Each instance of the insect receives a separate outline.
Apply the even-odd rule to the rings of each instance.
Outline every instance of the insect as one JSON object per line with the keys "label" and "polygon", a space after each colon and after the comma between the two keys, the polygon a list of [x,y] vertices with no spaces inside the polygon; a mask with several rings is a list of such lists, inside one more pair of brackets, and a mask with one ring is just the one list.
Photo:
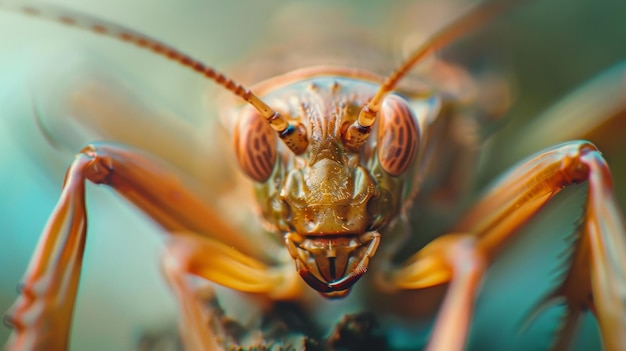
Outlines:
{"label": "insect", "polygon": [[[302,238],[302,232],[307,232],[306,223],[280,223],[280,221],[289,222],[290,220],[283,218],[273,222],[280,230],[280,226],[288,227],[292,226],[298,228],[296,235],[287,236],[287,244],[292,258],[296,259],[296,265],[300,265],[298,268],[303,279],[313,288],[326,295],[340,295],[347,294],[347,289],[353,285],[355,280],[359,278],[365,267],[366,259],[370,257],[381,257],[380,253],[374,256],[374,252],[379,241],[383,245],[383,240],[380,233],[370,233],[365,237],[357,237],[360,243],[354,242],[355,237],[351,234],[354,229],[350,229],[349,232],[342,232],[334,226],[329,230],[324,230],[320,233],[312,233],[317,234],[328,234],[327,231],[339,234],[336,241],[331,241],[333,245],[348,245],[337,252],[341,251],[345,254],[349,254],[350,250],[355,250],[358,254],[354,256],[350,256],[354,262],[343,263],[349,267],[348,269],[340,269],[336,268],[337,264],[342,262],[339,258],[335,258],[329,254],[335,252],[329,243],[320,242],[317,237],[309,233]],[[239,153],[240,161],[244,169],[249,176],[261,182],[265,181],[266,173],[259,172],[257,169],[259,165],[249,164],[253,161],[248,157],[257,150],[251,150],[247,153]],[[289,216],[288,213],[302,207],[295,206],[302,199],[285,197],[279,200],[277,210],[274,210],[273,207],[266,207],[266,209],[272,209],[272,211],[278,212],[282,215]],[[367,207],[370,207],[370,199],[383,199],[379,204],[372,200],[372,207],[384,205],[386,201],[397,202],[397,200],[385,200],[384,194],[382,195],[371,190],[373,186],[364,181],[367,185],[358,195],[363,197],[367,203]],[[405,164],[400,168],[393,168],[393,162],[389,161],[392,163],[385,166],[383,161],[382,166],[383,171],[395,177],[405,173],[406,167],[414,165],[410,162]],[[246,123],[242,123],[242,131],[239,132],[240,135],[246,135],[249,133],[253,133],[255,129],[247,129],[256,120],[252,119],[250,124]],[[384,222],[386,219],[382,218],[380,223],[376,224],[370,223],[367,227],[378,228],[383,228],[391,224]],[[303,186],[298,184],[301,180],[283,175],[282,178],[291,179],[291,184],[295,183],[297,188]],[[299,220],[307,219],[307,214],[292,214],[290,215]],[[324,166],[321,170],[336,173],[339,171],[329,166]],[[398,213],[399,207],[394,207],[388,208],[387,211],[391,213]],[[326,251],[326,257],[323,257],[322,253],[315,254],[316,250],[321,248]],[[349,75],[346,71],[337,71],[332,74],[339,75]],[[363,125],[356,127],[357,135],[364,134],[360,130]],[[360,215],[351,213],[347,218],[358,218]],[[223,252],[219,245],[212,248],[217,252]],[[377,145],[371,149],[379,152],[383,149]],[[243,249],[246,243],[241,243],[233,246]],[[362,181],[369,176],[363,172],[360,176]],[[384,135],[380,131],[385,129],[380,123],[378,133]],[[368,146],[360,146],[356,145],[348,146],[357,149]],[[300,194],[297,192],[287,191],[286,195]],[[385,160],[386,156],[378,154],[378,159]],[[244,147],[248,145],[245,138],[242,138],[244,145],[239,147]],[[391,194],[397,194],[399,189],[392,189]],[[355,78],[367,81],[366,77],[359,76]],[[365,140],[373,140],[373,137],[363,136]],[[318,153],[322,155],[322,151],[332,153],[332,149],[331,151],[324,149]],[[266,214],[266,217],[271,218],[277,214]],[[348,183],[358,183],[350,178],[349,178]],[[385,182],[378,178],[376,183],[383,183]],[[283,206],[291,207],[290,211],[281,207]],[[348,272],[342,277],[338,277],[342,272]],[[321,162],[326,159],[332,159],[332,157],[323,157]],[[239,256],[234,256],[235,259],[244,260]],[[311,137],[315,134],[311,132],[306,135]],[[332,192],[320,190],[321,193],[332,193]],[[297,148],[299,144],[296,144],[296,150],[294,153],[300,152]],[[335,218],[330,216],[324,215],[323,218]],[[368,244],[363,246],[361,240],[365,241]],[[441,239],[444,241],[436,241],[437,243],[444,242],[448,239]],[[361,104],[365,104],[366,99],[362,99]],[[448,237],[452,242],[454,242],[454,237]],[[380,213],[368,208],[367,210],[373,212]],[[223,241],[228,242],[229,238],[224,238]],[[412,156],[406,156],[411,161]],[[313,260],[318,264],[312,265]],[[287,204],[279,202],[284,200]],[[383,143],[378,138],[378,143]],[[270,150],[269,153],[271,154],[275,152]],[[181,239],[183,243],[187,239]],[[409,130],[414,127],[408,126]],[[281,229],[284,231],[290,231],[286,229]],[[469,257],[470,261],[463,262],[470,262],[472,257]],[[399,101],[397,106],[401,106]],[[313,140],[308,140],[313,144]],[[226,258],[229,254],[224,254]],[[313,267],[317,266],[317,271]],[[184,301],[189,301],[192,299],[187,299]],[[337,209],[332,208],[333,212]],[[297,78],[303,78],[301,75]],[[263,91],[262,87],[258,89]],[[395,96],[390,99],[396,99]],[[311,170],[310,173],[316,173]],[[345,139],[350,140],[347,136]],[[314,147],[308,145],[306,147]],[[286,165],[282,167],[288,168]],[[349,226],[345,222],[344,225]],[[315,245],[323,245],[318,247]],[[430,247],[438,247],[435,245]],[[463,244],[459,247],[463,248]],[[312,255],[311,257],[304,255]],[[370,90],[369,94],[373,93]],[[392,138],[392,141],[397,139]],[[372,154],[374,151],[370,151]],[[260,169],[264,169],[262,166]]]}

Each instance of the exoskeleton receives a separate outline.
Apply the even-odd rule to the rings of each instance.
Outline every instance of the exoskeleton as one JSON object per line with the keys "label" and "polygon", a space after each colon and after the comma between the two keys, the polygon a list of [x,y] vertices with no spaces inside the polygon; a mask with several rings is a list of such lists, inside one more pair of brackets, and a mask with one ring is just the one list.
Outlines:
{"label": "exoskeleton", "polygon": [[[86,239],[85,183],[108,185],[154,220],[168,235],[161,268],[180,305],[180,334],[187,350],[220,350],[242,342],[226,328],[224,316],[211,303],[213,296],[188,278],[194,276],[255,297],[268,315],[278,310],[298,315],[298,325],[273,334],[263,329],[261,338],[246,346],[261,347],[289,341],[286,347],[359,348],[402,348],[403,344],[368,330],[355,341],[347,334],[369,323],[361,318],[365,315],[390,326],[396,318],[417,319],[438,310],[426,347],[430,350],[463,350],[466,346],[477,294],[489,267],[508,242],[562,190],[580,183],[587,184],[588,192],[566,274],[545,301],[562,301],[568,313],[555,342],[557,349],[569,346],[582,313],[590,310],[597,320],[605,350],[626,349],[626,231],[622,213],[614,196],[610,168],[595,144],[584,140],[568,141],[548,148],[521,161],[496,182],[462,214],[445,224],[445,231],[425,234],[417,219],[429,203],[460,200],[459,175],[469,172],[477,150],[476,132],[482,121],[496,119],[504,103],[480,104],[460,92],[439,93],[405,77],[432,52],[512,7],[511,1],[494,1],[471,10],[426,40],[389,75],[383,76],[353,67],[317,66],[294,71],[260,82],[249,89],[212,68],[174,48],[130,29],[53,6],[20,6],[22,12],[51,19],[125,41],[183,65],[221,86],[236,101],[221,118],[232,139],[236,164],[252,185],[259,225],[244,232],[222,215],[219,202],[207,202],[183,174],[153,155],[128,146],[100,141],[83,147],[68,168],[61,197],[43,233],[8,319],[14,331],[6,346],[10,350],[66,350]],[[321,312],[343,304],[357,316],[329,323]],[[471,86],[460,68],[439,62],[439,70],[455,73],[461,87]],[[331,325],[332,337],[318,330]]]}

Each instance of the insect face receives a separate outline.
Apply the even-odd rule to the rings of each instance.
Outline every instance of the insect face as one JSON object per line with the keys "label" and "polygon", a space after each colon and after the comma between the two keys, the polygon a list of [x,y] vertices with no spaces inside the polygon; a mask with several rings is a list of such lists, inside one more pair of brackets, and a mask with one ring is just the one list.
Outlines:
{"label": "insect face", "polygon": [[415,118],[403,99],[394,95],[386,98],[379,122],[367,133],[373,135],[361,149],[353,149],[346,145],[343,136],[348,127],[357,119],[360,109],[375,93],[378,86],[369,82],[330,76],[313,79],[285,86],[263,97],[294,125],[304,126],[310,144],[304,154],[296,155],[281,144],[260,116],[252,109],[244,108],[235,133],[235,147],[239,162],[244,172],[259,183],[257,194],[266,221],[278,230],[296,264],[296,269],[309,285],[327,297],[338,297],[347,294],[351,286],[366,272],[370,258],[374,255],[381,239],[378,230],[397,215],[403,197],[390,195],[403,193],[407,168],[414,161],[418,146],[419,134]]}

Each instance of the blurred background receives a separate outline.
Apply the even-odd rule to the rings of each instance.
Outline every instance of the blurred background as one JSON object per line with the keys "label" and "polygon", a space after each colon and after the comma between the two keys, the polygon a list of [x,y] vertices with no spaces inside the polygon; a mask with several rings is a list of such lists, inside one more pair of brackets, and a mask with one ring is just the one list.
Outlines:
{"label": "blurred background", "polygon": [[[213,136],[220,91],[191,72],[142,50],[91,34],[8,12],[0,12],[0,313],[6,311],[16,296],[16,287],[59,194],[65,170],[80,145],[100,137],[97,130],[86,129],[79,123],[57,124],[66,111],[74,111],[67,101],[83,101],[85,106],[97,106],[101,112],[110,101],[119,102],[126,111],[135,111],[128,123],[129,134],[119,134],[118,142],[128,139],[171,160],[184,148],[183,169],[194,177],[211,182],[227,179],[229,166],[215,168],[216,161],[228,156],[231,144]],[[321,1],[316,7],[307,2],[270,0],[262,3],[238,0],[229,2],[190,0],[132,1],[60,0],[56,3],[131,27],[174,46],[222,70],[247,85],[272,74],[267,57],[293,56],[294,66],[332,62],[350,52],[359,53],[354,65],[384,73],[392,70],[409,48],[461,12],[469,2],[413,1]],[[512,105],[477,167],[476,192],[523,156],[543,148],[547,138],[534,136],[531,122],[571,92],[615,66],[602,85],[612,88],[584,95],[568,111],[585,112],[580,118],[623,112],[626,93],[623,62],[626,58],[626,21],[626,3],[606,0],[528,1],[439,54],[475,72],[494,71],[510,84]],[[107,188],[88,187],[89,227],[84,266],[72,333],[72,350],[134,350],[143,332],[173,325],[177,312],[171,295],[161,278],[157,261],[164,237],[155,225]],[[471,347],[526,350],[546,348],[560,318],[558,309],[543,316],[523,335],[516,332],[526,312],[556,283],[549,270],[558,265],[557,255],[566,248],[562,238],[571,232],[584,197],[583,187],[566,192],[547,212],[534,221],[492,269],[479,300]],[[619,194],[626,193],[626,146],[617,142],[604,152],[615,172],[615,186]],[[598,349],[598,340],[594,321],[586,318],[577,350]],[[78,86],[85,96],[69,100],[67,92]],[[0,325],[0,344],[7,339],[8,329]],[[605,105],[616,103],[616,108],[607,110]],[[626,195],[619,200],[626,209]],[[603,100],[604,93],[617,99]],[[127,116],[114,116],[116,122]],[[348,41],[355,46],[341,46]]]}

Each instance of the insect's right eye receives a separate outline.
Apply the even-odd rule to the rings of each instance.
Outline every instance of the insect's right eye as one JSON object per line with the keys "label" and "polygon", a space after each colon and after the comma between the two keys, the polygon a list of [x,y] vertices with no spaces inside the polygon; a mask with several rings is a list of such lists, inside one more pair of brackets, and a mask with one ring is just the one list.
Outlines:
{"label": "insect's right eye", "polygon": [[234,132],[234,146],[237,160],[244,173],[257,182],[263,182],[267,180],[273,171],[277,159],[276,138],[275,133],[263,118],[255,110],[242,116]]}

